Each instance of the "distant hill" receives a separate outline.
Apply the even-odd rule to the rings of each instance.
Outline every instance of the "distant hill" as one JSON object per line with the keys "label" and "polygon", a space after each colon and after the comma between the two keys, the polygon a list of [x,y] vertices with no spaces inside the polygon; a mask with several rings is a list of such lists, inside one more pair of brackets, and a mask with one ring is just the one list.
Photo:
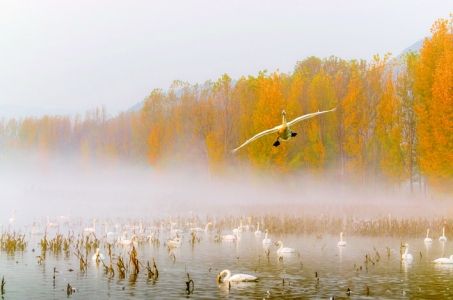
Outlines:
{"label": "distant hill", "polygon": [[419,52],[419,50],[420,50],[424,40],[424,38],[423,38],[412,45],[404,49],[397,57],[398,58],[410,51],[415,52]]}

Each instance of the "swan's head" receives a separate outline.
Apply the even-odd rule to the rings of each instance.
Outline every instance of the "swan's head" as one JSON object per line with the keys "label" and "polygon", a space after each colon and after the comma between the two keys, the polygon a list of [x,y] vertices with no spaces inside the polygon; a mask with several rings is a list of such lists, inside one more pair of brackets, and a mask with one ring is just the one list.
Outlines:
{"label": "swan's head", "polygon": [[401,247],[406,247],[406,248],[410,246],[406,243]]}
{"label": "swan's head", "polygon": [[281,245],[281,241],[279,241],[275,243],[275,246],[280,246]]}
{"label": "swan's head", "polygon": [[286,115],[286,111],[284,109],[282,112],[283,117],[284,116]]}
{"label": "swan's head", "polygon": [[219,273],[216,278],[217,283],[221,283],[222,281],[222,273]]}

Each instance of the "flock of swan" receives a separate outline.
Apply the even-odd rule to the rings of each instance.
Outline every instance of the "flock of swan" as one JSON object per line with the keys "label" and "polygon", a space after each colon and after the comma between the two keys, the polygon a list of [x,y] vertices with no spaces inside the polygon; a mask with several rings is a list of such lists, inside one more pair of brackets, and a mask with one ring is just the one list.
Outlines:
{"label": "flock of swan", "polygon": [[[413,256],[409,253],[409,245],[405,242],[402,246],[402,248],[406,248],[403,254],[401,255],[401,259],[405,261],[411,261],[413,260]],[[443,257],[434,260],[431,262],[438,264],[453,264],[453,255],[452,255],[448,258]],[[425,244],[431,244],[432,240],[429,236],[429,229],[427,229],[427,234],[425,239],[423,240]],[[447,239],[445,235],[445,228],[443,228],[443,232],[442,236],[439,237],[439,241],[442,242],[447,242]]]}
{"label": "flock of swan", "polygon": [[[123,226],[115,225],[114,229],[124,229],[124,234],[115,238],[115,232],[108,231],[108,222],[101,223],[105,227],[102,235],[106,238],[113,237],[119,246],[124,246],[125,252],[128,247],[136,246],[140,235],[144,234],[145,230],[165,230],[164,222],[162,222],[160,227],[152,227],[144,228],[142,220],[138,226],[131,226],[129,223]],[[243,230],[251,231],[256,236],[260,236],[262,233],[260,229],[260,222],[256,222],[256,231],[252,230],[253,226],[250,225],[244,226],[241,219],[239,227],[235,228],[231,230],[232,234],[228,234],[220,236],[220,241],[233,242],[240,240]],[[257,281],[259,277],[247,274],[232,274],[230,270],[224,269],[217,275],[217,282],[252,282]],[[170,218],[168,224],[170,225],[167,233],[174,236],[167,239],[167,246],[177,248],[182,246],[183,240],[178,236],[185,231],[175,228],[178,225]],[[280,247],[276,250],[276,254],[297,253],[296,248],[285,247],[282,241],[280,240],[275,243],[275,247]],[[200,227],[190,227],[188,230],[191,234],[203,232],[208,233],[213,226],[213,222],[208,222],[204,228]],[[272,242],[269,236],[269,230],[265,228],[262,243],[265,249],[269,249]],[[413,257],[409,252],[409,245],[405,243],[401,246],[406,250],[401,256],[402,261],[412,261]],[[443,257],[431,261],[436,264],[453,264],[453,254],[449,257]],[[94,218],[92,227],[87,227],[82,230],[84,234],[89,234],[97,232],[96,224],[100,221]],[[106,259],[98,247],[95,253],[91,259],[97,261]],[[340,231],[340,239],[337,243],[338,247],[346,247],[347,243],[344,239],[344,233]],[[43,233],[35,228],[35,223],[33,223],[31,234],[36,236]],[[431,244],[432,240],[429,236],[429,229],[427,229],[427,234],[423,241],[426,244]],[[56,227],[57,223],[51,223],[48,215],[47,217],[46,228]],[[440,242],[446,242],[445,228],[443,228],[442,236],[438,237]],[[16,210],[12,211],[13,216],[8,220],[14,223]],[[132,230],[133,234],[130,239],[126,238],[128,234],[127,230]],[[68,212],[68,218],[58,218],[58,220],[69,220],[69,210]],[[153,235],[148,235],[147,239],[153,238]]]}

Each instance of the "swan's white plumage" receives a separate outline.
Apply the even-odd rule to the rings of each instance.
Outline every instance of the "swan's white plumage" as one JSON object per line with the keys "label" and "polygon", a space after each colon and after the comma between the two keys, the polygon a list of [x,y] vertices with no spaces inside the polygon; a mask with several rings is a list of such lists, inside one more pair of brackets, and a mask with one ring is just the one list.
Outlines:
{"label": "swan's white plumage", "polygon": [[279,240],[276,244],[276,246],[279,246],[280,244],[280,248],[277,251],[277,253],[292,253],[296,251],[294,248],[286,247],[284,247],[282,242],[280,241]]}
{"label": "swan's white plumage", "polygon": [[285,113],[287,112],[283,111],[282,113],[283,117],[282,120],[282,124],[275,127],[271,129],[266,130],[257,134],[245,142],[240,146],[230,151],[234,153],[238,150],[244,146],[257,139],[270,134],[277,133],[277,140],[287,141],[292,137],[291,132],[292,134],[290,127],[296,123],[301,121],[324,113],[331,112],[337,110],[335,109],[325,111],[317,112],[300,116],[289,122],[286,122]]}
{"label": "swan's white plumage", "polygon": [[47,216],[47,220],[46,227],[57,227],[58,225],[58,224],[50,222],[50,220],[49,216]]}
{"label": "swan's white plumage", "polygon": [[413,256],[412,255],[408,253],[409,247],[410,246],[406,243],[402,246],[406,248],[405,252],[402,256],[402,259],[405,260],[413,260]]}
{"label": "swan's white plumage", "polygon": [[257,223],[257,230],[253,233],[256,235],[261,235],[261,230],[260,232],[259,227],[260,225],[258,221]]}
{"label": "swan's white plumage", "polygon": [[265,232],[265,236],[262,242],[264,244],[269,244],[267,245],[271,244],[271,239],[268,238],[268,231],[266,228]]}
{"label": "swan's white plumage", "polygon": [[338,242],[338,246],[346,246],[347,244],[345,240],[344,242],[342,238],[343,236],[343,232],[341,232],[340,235],[340,241]]}
{"label": "swan's white plumage", "polygon": [[443,228],[443,234],[440,238],[439,236],[439,241],[444,242],[448,241],[447,240],[446,236],[445,235],[445,228]]}
{"label": "swan's white plumage", "polygon": [[93,222],[93,227],[88,227],[83,229],[84,232],[90,232],[95,233],[96,231],[96,222],[98,222],[98,220],[94,219]]}
{"label": "swan's white plumage", "polygon": [[453,255],[452,255],[448,258],[439,258],[433,261],[433,263],[442,264],[453,264]]}
{"label": "swan's white plumage", "polygon": [[181,239],[179,237],[175,237],[175,238],[167,240],[167,243],[169,246],[178,248],[181,247],[182,243]]}
{"label": "swan's white plumage", "polygon": [[15,222],[15,214],[16,210],[13,210],[12,213],[12,218],[9,218],[9,222]]}
{"label": "swan's white plumage", "polygon": [[429,237],[429,229],[427,229],[427,235],[425,239],[424,238],[424,243],[432,243],[432,239],[430,238]]}
{"label": "swan's white plumage", "polygon": [[99,256],[99,259],[104,260],[105,258],[105,256],[101,253],[99,247],[98,249],[97,247],[96,252],[92,257],[92,260],[96,260]]}
{"label": "swan's white plumage", "polygon": [[[244,274],[239,274],[231,275],[231,271],[227,269],[225,269],[219,273],[218,277],[220,281],[240,282],[250,282],[257,281],[258,279],[258,277],[252,275]],[[222,277],[225,273],[226,275],[226,276],[222,278]]]}
{"label": "swan's white plumage", "polygon": [[204,229],[203,229],[199,227],[194,228],[190,228],[190,231],[195,232],[207,232],[209,228],[210,225],[212,225],[212,222],[208,222],[205,227]]}
{"label": "swan's white plumage", "polygon": [[228,235],[225,235],[221,236],[221,240],[230,241],[234,241],[238,238],[237,237],[236,235],[231,235],[232,234]]}

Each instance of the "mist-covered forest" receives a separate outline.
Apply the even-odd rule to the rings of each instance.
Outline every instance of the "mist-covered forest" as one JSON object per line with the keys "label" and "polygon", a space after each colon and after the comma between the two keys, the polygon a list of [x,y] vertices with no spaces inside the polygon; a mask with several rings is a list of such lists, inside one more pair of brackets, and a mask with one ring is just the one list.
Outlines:
{"label": "mist-covered forest", "polygon": [[[296,63],[293,71],[289,73],[263,71],[256,75],[233,79],[225,74],[215,81],[207,81],[202,84],[174,81],[168,90],[155,89],[134,109],[126,110],[115,116],[109,116],[107,107],[100,107],[76,116],[48,115],[40,118],[0,119],[0,164],[32,153],[43,168],[55,159],[72,162],[86,168],[95,167],[100,164],[114,168],[123,164],[150,167],[157,171],[186,169],[207,180],[230,178],[240,174],[253,181],[264,177],[297,180],[322,184],[334,182],[336,188],[352,187],[365,195],[380,191],[399,195],[402,190],[411,195],[452,196],[453,189],[453,20],[440,19],[433,24],[431,37],[425,39],[419,52],[409,52],[396,60],[387,55],[374,57],[372,61],[343,60],[337,57],[324,58],[310,57]],[[278,147],[272,147],[276,137],[269,136],[256,140],[233,155],[229,152],[257,133],[281,124],[281,110],[286,109],[288,121],[311,112],[333,109],[337,111],[297,123],[291,130],[298,133],[296,137]]]}

